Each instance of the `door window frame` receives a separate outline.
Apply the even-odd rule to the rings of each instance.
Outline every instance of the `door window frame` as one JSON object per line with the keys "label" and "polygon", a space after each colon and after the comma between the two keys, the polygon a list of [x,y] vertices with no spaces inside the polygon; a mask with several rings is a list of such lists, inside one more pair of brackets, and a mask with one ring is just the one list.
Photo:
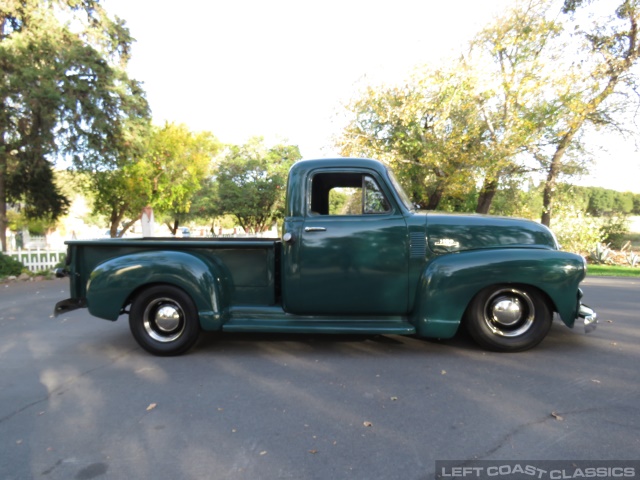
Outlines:
{"label": "door window frame", "polygon": [[[382,181],[378,172],[369,169],[339,168],[334,168],[328,169],[324,168],[316,172],[310,172],[307,182],[307,197],[305,200],[305,217],[316,219],[323,218],[350,218],[357,217],[362,218],[388,216],[392,216],[401,211],[396,204],[396,200],[389,190],[386,182]],[[364,182],[365,184],[365,177],[370,177],[375,183],[389,206],[388,211],[377,213],[366,213],[354,214],[332,215],[328,213],[319,213],[312,210],[313,190],[313,183],[315,178],[324,174],[356,174],[361,176],[362,199],[361,199],[363,210],[365,205],[364,197],[365,193]],[[327,193],[328,196],[330,190]]]}

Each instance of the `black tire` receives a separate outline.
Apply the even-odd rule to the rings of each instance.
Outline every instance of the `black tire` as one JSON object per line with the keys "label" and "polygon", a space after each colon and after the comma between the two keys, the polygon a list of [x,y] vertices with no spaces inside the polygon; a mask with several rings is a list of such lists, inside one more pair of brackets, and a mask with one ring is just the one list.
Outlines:
{"label": "black tire", "polygon": [[150,353],[160,356],[173,356],[182,354],[189,350],[198,339],[200,332],[199,316],[195,305],[190,296],[180,289],[169,285],[159,285],[148,288],[139,293],[132,303],[129,316],[129,323],[130,329],[135,339],[141,347]]}
{"label": "black tire", "polygon": [[550,330],[553,314],[541,293],[534,288],[510,285],[496,285],[484,289],[476,295],[467,309],[464,320],[467,330],[471,336],[480,346],[493,351],[512,352],[522,351],[532,348],[541,342]]}

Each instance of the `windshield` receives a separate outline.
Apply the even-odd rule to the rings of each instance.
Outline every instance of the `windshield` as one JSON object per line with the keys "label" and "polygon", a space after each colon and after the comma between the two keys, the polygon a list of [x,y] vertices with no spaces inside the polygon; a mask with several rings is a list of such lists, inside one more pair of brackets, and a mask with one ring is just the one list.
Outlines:
{"label": "windshield", "polygon": [[414,206],[411,201],[409,197],[398,181],[393,171],[387,168],[387,172],[392,184],[401,200],[407,209],[411,211],[415,210]]}

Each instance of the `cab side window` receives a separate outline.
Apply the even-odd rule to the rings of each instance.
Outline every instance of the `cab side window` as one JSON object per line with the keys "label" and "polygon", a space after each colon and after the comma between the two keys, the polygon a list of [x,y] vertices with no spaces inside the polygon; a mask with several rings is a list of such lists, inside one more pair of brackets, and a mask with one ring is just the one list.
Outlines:
{"label": "cab side window", "polygon": [[378,184],[372,176],[358,173],[323,173],[313,176],[312,181],[310,206],[312,214],[327,215],[364,215],[389,213],[391,209],[390,204]]}

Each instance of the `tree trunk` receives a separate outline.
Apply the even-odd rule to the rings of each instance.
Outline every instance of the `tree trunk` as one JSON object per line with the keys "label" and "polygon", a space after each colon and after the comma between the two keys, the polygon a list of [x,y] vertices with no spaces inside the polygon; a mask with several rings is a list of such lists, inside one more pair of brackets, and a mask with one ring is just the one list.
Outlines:
{"label": "tree trunk", "polygon": [[483,214],[488,214],[493,200],[497,192],[498,181],[494,179],[490,180],[486,177],[481,191],[477,203],[476,213]]}
{"label": "tree trunk", "polygon": [[[5,133],[4,128],[0,132],[0,248],[0,252],[7,252],[7,246],[6,232],[7,226],[7,212],[6,203],[7,199],[6,190],[7,162],[7,148],[5,144]],[[0,32],[5,32],[6,17],[2,17],[0,20]],[[0,105],[0,109],[4,110],[5,106],[4,98],[3,101]]]}
{"label": "tree trunk", "polygon": [[445,186],[444,181],[438,181],[435,191],[429,195],[428,202],[427,207],[426,205],[426,210],[434,210],[438,207],[440,200],[441,200],[445,190]]}
{"label": "tree trunk", "polygon": [[142,215],[141,213],[141,215],[123,224],[123,227],[120,233],[120,237],[124,236],[124,235],[133,224],[137,221],[141,219]]}
{"label": "tree trunk", "polygon": [[541,217],[541,223],[546,226],[550,227],[552,215],[553,207],[553,196],[555,188],[556,178],[557,174],[552,166],[549,170],[547,178],[544,186],[543,195],[543,209]]}
{"label": "tree trunk", "polygon": [[555,189],[558,176],[560,173],[562,165],[562,159],[575,134],[579,129],[583,122],[576,126],[563,136],[556,149],[553,156],[548,169],[547,176],[543,191],[543,210],[541,218],[541,223],[550,228],[553,213]]}
{"label": "tree trunk", "polygon": [[1,252],[7,252],[7,242],[6,235],[7,223],[6,184],[7,165],[6,152],[3,152],[3,148],[0,148],[0,232]]}
{"label": "tree trunk", "polygon": [[[574,137],[592,113],[596,111],[602,102],[614,93],[615,88],[623,75],[631,69],[640,56],[640,46],[638,42],[638,16],[637,6],[626,0],[622,4],[625,8],[625,12],[629,21],[628,30],[619,36],[626,40],[626,49],[618,53],[617,58],[606,60],[603,66],[607,67],[607,83],[604,88],[588,101],[584,109],[571,124],[566,134],[562,137],[554,154],[549,168],[543,194],[543,209],[541,221],[545,226],[550,226],[553,212],[553,201],[555,186],[562,167],[562,158]],[[597,36],[592,42],[599,41]]]}
{"label": "tree trunk", "polygon": [[121,217],[121,216],[118,211],[117,208],[113,207],[110,218],[110,237],[113,238],[117,238],[118,234],[118,227]]}

